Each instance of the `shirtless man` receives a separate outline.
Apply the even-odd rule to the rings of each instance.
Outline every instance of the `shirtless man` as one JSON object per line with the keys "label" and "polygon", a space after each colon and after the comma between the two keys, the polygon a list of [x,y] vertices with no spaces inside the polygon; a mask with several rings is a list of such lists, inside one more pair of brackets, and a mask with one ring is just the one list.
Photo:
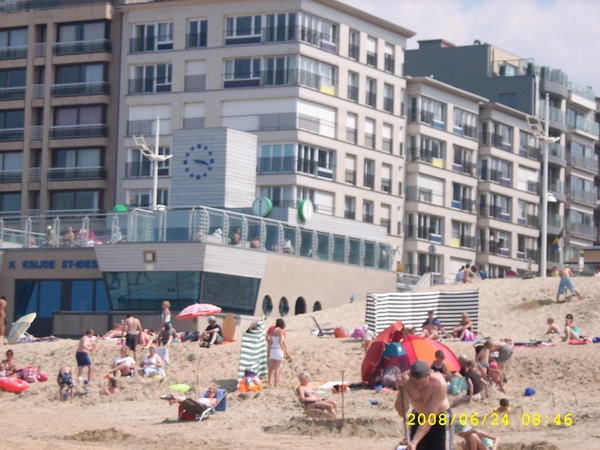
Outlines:
{"label": "shirtless man", "polygon": [[558,304],[560,295],[565,294],[565,302],[566,300],[566,289],[573,293],[575,293],[580,300],[583,298],[579,292],[575,288],[572,281],[573,273],[569,267],[565,267],[559,271],[559,275],[561,279],[559,286],[556,301]]}
{"label": "shirtless man", "polygon": [[5,343],[6,323],[6,314],[7,300],[6,298],[3,294],[0,298],[0,345],[3,345]]}
{"label": "shirtless man", "polygon": [[496,359],[500,373],[504,383],[506,383],[505,366],[508,361],[511,357],[513,352],[513,348],[512,344],[501,340],[497,341],[490,339],[485,342],[484,346],[484,350],[488,350],[489,353],[498,352],[498,356]]}
{"label": "shirtless man", "polygon": [[[449,450],[454,448],[452,440],[453,436],[451,424],[452,414],[447,396],[447,387],[446,380],[442,374],[435,372],[431,372],[429,365],[424,360],[417,360],[411,366],[410,370],[400,375],[396,381],[396,386],[399,392],[395,404],[398,414],[410,422],[415,424],[411,427],[410,436],[410,441],[407,448],[411,450]],[[409,399],[413,406],[413,411],[407,416],[409,405]],[[425,416],[424,425],[419,425],[419,422],[423,423],[423,419],[420,415]]]}
{"label": "shirtless man", "polygon": [[438,319],[434,317],[434,311],[428,311],[428,319],[423,323],[422,327],[423,329],[420,335],[422,337],[428,338],[436,341],[439,337],[439,332],[440,332],[447,337],[450,337],[449,333],[445,330]]}
{"label": "shirtless man", "polygon": [[88,367],[88,381],[92,382],[92,362],[90,358],[89,351],[95,351],[96,347],[95,344],[90,344],[90,339],[94,334],[93,329],[89,328],[84,336],[80,339],[78,349],[76,355],[77,364],[78,368],[78,378],[81,379],[82,377],[84,367]]}
{"label": "shirtless man", "polygon": [[126,346],[130,348],[133,352],[135,361],[137,362],[138,334],[143,337],[144,330],[141,325],[140,321],[131,314],[127,314],[127,317],[123,323],[123,330],[126,334],[125,338],[125,342]]}

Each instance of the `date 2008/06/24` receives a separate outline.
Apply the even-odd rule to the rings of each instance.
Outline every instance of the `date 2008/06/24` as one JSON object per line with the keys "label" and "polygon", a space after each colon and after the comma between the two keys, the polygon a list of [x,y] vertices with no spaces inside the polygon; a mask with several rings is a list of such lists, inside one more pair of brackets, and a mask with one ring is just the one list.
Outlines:
{"label": "date 2008/06/24", "polygon": [[[432,426],[437,425],[445,426],[448,425],[452,426],[457,422],[463,425],[480,426],[487,424],[491,426],[510,426],[510,420],[508,414],[491,413],[482,415],[476,413],[469,415],[465,413],[459,414],[452,413],[452,417],[445,413],[442,413],[437,415],[433,414],[426,415],[421,413],[409,413],[407,416],[407,425],[411,426],[428,424]],[[572,426],[573,422],[572,413],[565,414],[545,415],[537,413],[532,414],[524,413],[520,416],[522,426],[540,426],[552,424],[559,426]]]}

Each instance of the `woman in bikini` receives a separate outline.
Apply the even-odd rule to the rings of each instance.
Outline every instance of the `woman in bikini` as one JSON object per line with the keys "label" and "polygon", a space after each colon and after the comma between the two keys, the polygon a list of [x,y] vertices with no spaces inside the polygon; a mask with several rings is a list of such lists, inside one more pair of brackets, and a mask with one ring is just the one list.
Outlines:
{"label": "woman in bikini", "polygon": [[440,373],[446,378],[447,382],[452,382],[453,374],[449,370],[445,361],[445,356],[442,350],[437,350],[435,353],[435,360],[431,366],[431,370]]}
{"label": "woman in bikini", "polygon": [[334,401],[326,401],[315,395],[312,389],[308,384],[310,380],[310,375],[306,372],[301,372],[298,377],[301,383],[297,390],[300,401],[304,404],[307,409],[321,409],[326,410],[333,414],[337,419],[337,403]]}
{"label": "woman in bikini", "polygon": [[580,340],[580,333],[577,325],[575,322],[572,314],[567,314],[565,320],[565,336],[562,341],[576,340]]}

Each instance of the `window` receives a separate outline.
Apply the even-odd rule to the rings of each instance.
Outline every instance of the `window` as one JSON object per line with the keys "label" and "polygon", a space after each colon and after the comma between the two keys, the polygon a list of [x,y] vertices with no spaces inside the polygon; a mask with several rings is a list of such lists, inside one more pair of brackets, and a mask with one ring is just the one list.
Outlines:
{"label": "window", "polygon": [[388,72],[393,73],[395,72],[395,70],[394,45],[387,43],[385,44],[384,53],[384,70]]}
{"label": "window", "polygon": [[337,46],[338,26],[331,22],[306,14],[302,14],[300,18],[300,39],[313,45],[318,46],[324,50],[336,53],[337,51]]}
{"label": "window", "polygon": [[525,132],[520,130],[519,135],[519,151],[522,156],[531,156],[537,158],[539,154],[539,150],[536,142],[536,138],[530,133]]}
{"label": "window", "polygon": [[476,173],[475,166],[473,162],[473,156],[474,154],[473,150],[468,149],[455,145],[453,147],[453,170],[464,173],[470,175],[475,175]]}
{"label": "window", "polygon": [[0,59],[24,58],[27,56],[28,34],[27,28],[21,28],[23,29],[1,30],[0,33]]}
{"label": "window", "polygon": [[98,148],[64,149],[54,151],[53,155],[52,168],[49,172],[49,178],[52,180],[71,179],[100,178],[103,176],[102,161],[102,149]]}
{"label": "window", "polygon": [[258,167],[258,173],[295,172],[296,149],[296,145],[292,144],[277,144],[275,145],[262,145],[261,150]]}
{"label": "window", "polygon": [[353,197],[345,197],[345,211],[344,216],[346,219],[350,219],[355,220],[355,214],[356,216],[355,209],[356,199]]}
{"label": "window", "polygon": [[270,198],[274,206],[281,207],[291,207],[295,206],[295,197],[293,188],[290,186],[280,187],[282,186],[272,186],[270,187],[262,187],[258,188],[259,194],[258,196]]}
{"label": "window", "polygon": [[336,53],[337,49],[337,40],[338,26],[335,24],[327,21],[321,20],[321,48],[331,52]]}
{"label": "window", "polygon": [[358,73],[348,71],[348,100],[358,101],[358,97],[359,83]]}
{"label": "window", "polygon": [[373,202],[369,201],[364,201],[363,204],[363,222],[368,223],[373,223],[374,219],[374,209]]}
{"label": "window", "polygon": [[374,188],[375,168],[375,161],[368,159],[364,159],[364,178],[363,187],[372,189]]}
{"label": "window", "polygon": [[348,113],[346,123],[346,140],[353,143],[357,144],[357,128],[358,116],[352,113]]}
{"label": "window", "polygon": [[77,210],[94,211],[99,211],[99,201],[100,191],[60,191],[51,193],[51,204],[52,210],[59,211]]}
{"label": "window", "polygon": [[55,108],[54,121],[54,126],[50,128],[50,137],[53,139],[83,137],[93,137],[106,136],[108,131],[104,121],[104,106],[100,105],[91,105],[89,106]]}
{"label": "window", "polygon": [[346,155],[345,166],[345,183],[355,186],[356,184],[356,157],[352,155]]}
{"label": "window", "polygon": [[137,25],[134,29],[134,37],[131,43],[131,52],[148,52],[168,50],[173,50],[173,32],[174,26],[173,22],[167,22],[163,23]]}
{"label": "window", "polygon": [[367,40],[367,65],[375,67],[377,67],[377,39],[372,37],[368,37]]}
{"label": "window", "polygon": [[472,187],[453,182],[452,185],[453,190],[452,205],[451,203],[452,208],[462,210],[469,212],[473,211],[474,204],[472,200]]}
{"label": "window", "polygon": [[420,121],[427,123],[441,129],[445,129],[446,119],[446,105],[442,103],[435,100],[424,97],[421,97],[421,116]]}
{"label": "window", "polygon": [[[151,206],[152,196],[152,192],[150,189],[142,190],[128,190],[127,195],[127,199],[126,204],[131,207],[147,208]],[[168,206],[168,189],[158,189],[157,194],[157,205],[163,205]]]}
{"label": "window", "polygon": [[375,120],[366,118],[365,121],[365,141],[364,143],[365,147],[374,148],[375,148]]}
{"label": "window", "polygon": [[386,193],[391,193],[391,178],[392,166],[387,164],[382,164],[381,179],[381,190]]}
{"label": "window", "polygon": [[0,194],[0,211],[4,213],[15,212],[20,212],[21,208],[21,192],[16,193],[4,192]]}
{"label": "window", "polygon": [[296,83],[297,79],[297,59],[293,56],[286,57],[275,57],[265,58],[263,76],[263,81],[265,86],[280,85],[292,85]]}
{"label": "window", "polygon": [[2,152],[0,155],[0,183],[5,182],[22,182],[22,162],[23,156],[22,152]]}
{"label": "window", "polygon": [[94,41],[107,39],[108,33],[108,23],[104,22],[89,22],[85,23],[79,23],[75,24],[59,25],[58,32],[58,43],[65,43],[83,41]]}
{"label": "window", "polygon": [[56,75],[56,85],[52,86],[52,96],[58,96],[85,95],[108,93],[108,84],[104,83],[105,79],[105,66],[102,64],[88,64],[90,65],[67,66],[61,66],[57,68]]}
{"label": "window", "polygon": [[225,63],[225,87],[240,87],[259,86],[260,84],[261,66],[261,58],[242,58],[244,59],[226,60]]}
{"label": "window", "polygon": [[[413,158],[419,158],[424,161],[443,168],[443,162],[445,159],[445,142],[425,136],[419,136],[420,144],[417,155],[413,154]],[[434,161],[435,159],[439,161]]]}
{"label": "window", "polygon": [[512,151],[513,135],[513,128],[501,123],[496,122],[492,122],[492,126],[493,140],[492,145],[507,151]]}
{"label": "window", "polygon": [[[387,205],[381,205],[380,212],[380,225],[386,228],[387,233],[390,234],[390,224],[391,206]],[[380,265],[382,262],[380,258],[380,260]]]}
{"label": "window", "polygon": [[[140,177],[149,177],[153,175],[153,165],[150,160],[143,155],[139,149],[130,149],[129,152],[127,166],[127,177],[135,178]],[[170,159],[165,161],[158,163],[158,176],[169,176]],[[159,147],[159,155],[170,155],[170,147]]]}
{"label": "window", "polygon": [[539,171],[537,170],[522,166],[519,165],[518,170],[518,189],[526,192],[530,192],[535,194],[539,194]]}
{"label": "window", "polygon": [[188,25],[187,48],[201,48],[207,46],[208,22],[207,20],[191,20]]}
{"label": "window", "polygon": [[394,109],[394,86],[389,84],[384,84],[384,102],[383,109],[389,113],[393,113]]}
{"label": "window", "polygon": [[18,69],[16,70],[6,70],[0,71],[0,100],[22,99],[25,98],[26,74],[26,69]]}
{"label": "window", "polygon": [[454,119],[453,132],[460,135],[475,139],[477,138],[477,115],[473,113],[462,110],[458,108],[454,108]]}
{"label": "window", "polygon": [[139,66],[134,68],[134,78],[129,89],[131,94],[144,93],[150,93],[171,92],[172,86],[172,64],[159,64],[155,65]]}
{"label": "window", "polygon": [[348,55],[350,59],[359,60],[360,54],[360,34],[358,31],[350,30],[349,33],[349,46]]}
{"label": "window", "polygon": [[5,129],[24,128],[24,110],[4,110],[0,112],[0,130]]}
{"label": "window", "polygon": [[366,86],[366,98],[365,103],[370,106],[376,107],[377,99],[377,80],[367,77]]}
{"label": "window", "polygon": [[391,153],[393,152],[393,126],[388,124],[384,123],[382,129],[382,150]]}
{"label": "window", "polygon": [[266,25],[266,42],[278,42],[296,40],[298,35],[297,24],[297,13],[280,13],[278,14],[268,14],[266,17],[267,24]]}
{"label": "window", "polygon": [[335,152],[304,144],[298,144],[298,154],[297,171],[306,173],[333,180],[333,176],[335,164]]}
{"label": "window", "polygon": [[257,43],[261,43],[262,25],[262,15],[256,15],[254,16],[228,17],[226,20],[226,45],[246,44]]}

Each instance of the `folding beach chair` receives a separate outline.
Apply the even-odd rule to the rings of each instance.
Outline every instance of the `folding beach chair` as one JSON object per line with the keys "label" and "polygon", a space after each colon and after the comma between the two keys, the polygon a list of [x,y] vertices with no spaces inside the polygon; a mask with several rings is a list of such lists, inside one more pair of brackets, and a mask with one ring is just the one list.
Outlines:
{"label": "folding beach chair", "polygon": [[[208,418],[209,415],[218,411],[222,412],[226,410],[226,401],[227,391],[224,389],[218,389],[216,398],[218,403],[214,406],[205,406],[189,398],[183,401],[179,405],[179,411],[178,420],[192,420],[201,421]],[[207,391],[201,395],[204,399],[207,395]]]}
{"label": "folding beach chair", "polygon": [[330,328],[322,329],[316,320],[312,315],[311,317],[314,321],[319,331],[317,335],[318,336],[320,337],[325,336],[332,336],[336,333],[334,328]]}
{"label": "folding beach chair", "polygon": [[335,419],[335,416],[331,412],[321,409],[311,408],[307,408],[305,403],[301,401],[299,393],[297,388],[293,388],[294,392],[298,400],[302,406],[304,410],[306,417],[315,418],[331,419]]}

